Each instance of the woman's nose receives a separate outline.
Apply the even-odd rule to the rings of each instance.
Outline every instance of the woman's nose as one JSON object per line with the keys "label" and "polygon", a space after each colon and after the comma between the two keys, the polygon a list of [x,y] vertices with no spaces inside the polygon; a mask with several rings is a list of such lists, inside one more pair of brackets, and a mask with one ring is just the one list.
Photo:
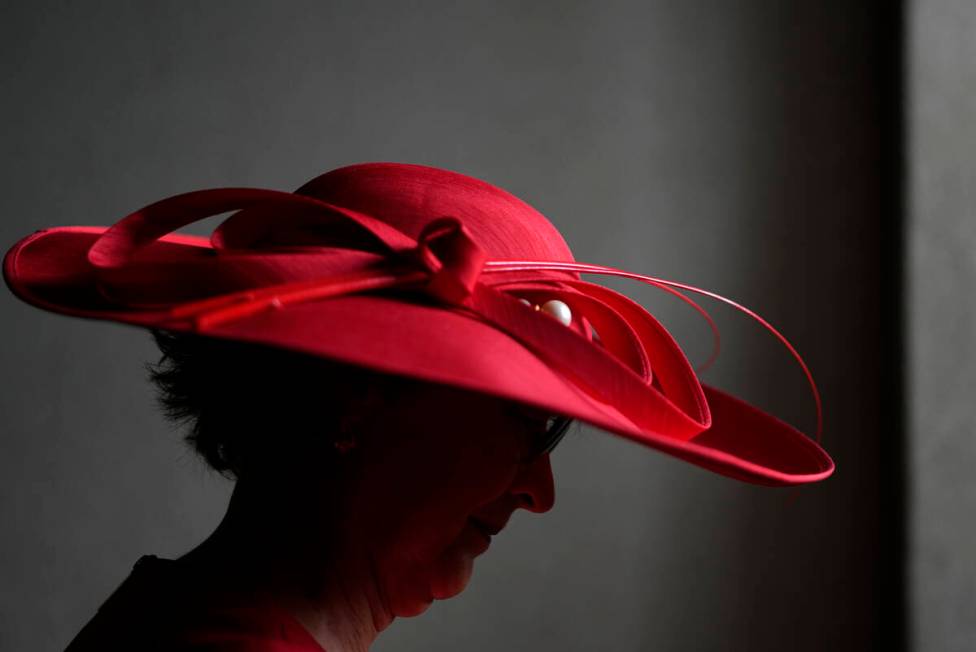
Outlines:
{"label": "woman's nose", "polygon": [[527,510],[538,513],[548,512],[554,506],[555,494],[554,481],[550,461],[550,457],[547,453],[540,456],[528,464],[522,466],[512,484],[511,491],[518,500],[518,506]]}

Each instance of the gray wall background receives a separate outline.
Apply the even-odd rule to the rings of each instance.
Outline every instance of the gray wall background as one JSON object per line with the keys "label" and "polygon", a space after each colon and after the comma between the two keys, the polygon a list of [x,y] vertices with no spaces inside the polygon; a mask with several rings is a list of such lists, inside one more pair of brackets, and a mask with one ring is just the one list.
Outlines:
{"label": "gray wall background", "polygon": [[914,3],[909,16],[908,101],[909,151],[908,292],[909,356],[911,518],[909,524],[911,608],[916,649],[963,651],[976,649],[976,474],[976,418],[973,411],[973,396],[976,391],[976,364],[972,355],[972,339],[976,329],[976,207],[976,17],[976,4],[963,0]]}
{"label": "gray wall background", "polygon": [[[826,410],[825,445],[839,465],[835,477],[818,486],[784,492],[740,484],[589,429],[562,444],[554,456],[558,504],[547,516],[521,514],[478,565],[469,590],[418,618],[396,621],[375,650],[865,650],[879,641],[878,346],[880,103],[876,93],[878,25],[869,11],[847,2],[652,2],[311,2],[7,3],[0,11],[2,170],[0,241],[5,247],[39,227],[70,224],[110,224],[136,207],[178,192],[226,184],[291,189],[327,169],[359,161],[393,160],[449,167],[503,186],[539,208],[562,230],[579,260],[609,264],[701,285],[741,301],[774,322],[804,354],[822,386]],[[2,292],[0,505],[0,649],[61,650],[143,553],[177,557],[209,533],[222,514],[230,487],[206,472],[156,414],[142,365],[157,356],[147,333],[138,329],[41,313]],[[736,392],[809,431],[815,420],[801,374],[769,335],[729,311],[716,306],[726,351],[706,380]],[[707,332],[681,305],[627,282],[619,284],[662,318],[698,360],[706,353]]]}

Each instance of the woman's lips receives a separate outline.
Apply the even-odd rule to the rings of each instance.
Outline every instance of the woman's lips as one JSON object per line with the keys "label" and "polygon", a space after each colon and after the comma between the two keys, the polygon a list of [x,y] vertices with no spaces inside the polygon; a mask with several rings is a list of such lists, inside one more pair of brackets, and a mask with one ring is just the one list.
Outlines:
{"label": "woman's lips", "polygon": [[480,554],[486,551],[490,545],[493,536],[497,534],[505,527],[507,519],[504,521],[483,520],[482,518],[470,516],[468,519],[469,528],[465,528],[471,532],[467,536],[476,538],[468,540],[476,547],[476,554]]}
{"label": "woman's lips", "polygon": [[491,538],[501,530],[501,527],[496,526],[474,518],[470,518],[469,520],[480,533],[490,542]]}

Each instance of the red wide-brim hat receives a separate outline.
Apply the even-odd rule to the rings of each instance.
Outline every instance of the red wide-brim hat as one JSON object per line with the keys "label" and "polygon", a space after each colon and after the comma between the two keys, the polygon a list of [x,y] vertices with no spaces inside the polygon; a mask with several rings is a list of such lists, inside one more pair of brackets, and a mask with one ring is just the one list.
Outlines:
{"label": "red wide-brim hat", "polygon": [[[704,384],[668,331],[638,303],[615,291],[580,279],[580,274],[609,274],[637,279],[676,294],[707,316],[683,291],[693,291],[726,301],[759,320],[789,348],[807,375],[817,405],[817,440],[821,424],[819,395],[804,362],[781,335],[752,312],[707,291],[609,267],[577,263],[561,235],[542,214],[502,189],[451,171],[409,164],[367,163],[335,169],[312,180],[293,193],[247,188],[220,188],[177,195],[142,208],[111,226],[68,226],[40,230],[20,240],[5,254],[3,274],[12,292],[31,305],[64,314],[268,345],[511,399],[590,424],[722,474],[757,484],[792,485],[825,479],[835,465],[818,443],[784,422],[728,394]],[[186,224],[232,211],[208,238],[173,233]]]}

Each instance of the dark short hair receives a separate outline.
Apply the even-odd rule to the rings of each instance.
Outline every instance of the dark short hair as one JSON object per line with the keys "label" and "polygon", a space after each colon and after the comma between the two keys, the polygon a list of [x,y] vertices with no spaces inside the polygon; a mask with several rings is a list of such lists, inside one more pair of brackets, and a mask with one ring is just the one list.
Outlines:
{"label": "dark short hair", "polygon": [[162,353],[158,363],[146,363],[149,379],[156,389],[156,400],[166,419],[180,427],[186,427],[185,440],[213,469],[230,478],[241,478],[255,463],[264,464],[305,453],[309,446],[331,445],[337,436],[340,422],[349,412],[356,399],[376,390],[387,391],[392,384],[404,385],[407,379],[286,349],[189,333],[152,329],[152,336]]}

